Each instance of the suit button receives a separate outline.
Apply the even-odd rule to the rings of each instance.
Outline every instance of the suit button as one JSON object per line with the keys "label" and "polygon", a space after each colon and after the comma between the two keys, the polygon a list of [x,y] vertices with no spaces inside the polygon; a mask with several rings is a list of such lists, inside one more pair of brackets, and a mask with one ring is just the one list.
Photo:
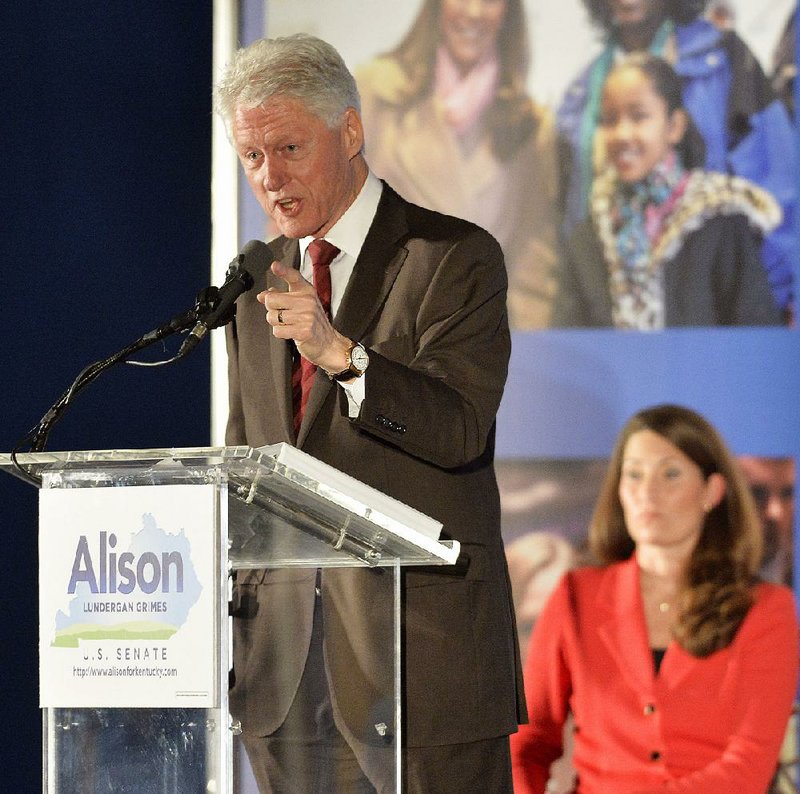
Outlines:
{"label": "suit button", "polygon": [[401,434],[406,432],[406,426],[387,417],[384,415],[378,414],[375,419],[378,424],[394,432],[401,433]]}
{"label": "suit button", "polygon": [[653,703],[648,703],[643,707],[643,712],[645,716],[652,715],[656,711],[656,707]]}
{"label": "suit button", "polygon": [[659,751],[655,750],[650,753],[650,760],[655,762],[660,760],[661,758],[661,754]]}

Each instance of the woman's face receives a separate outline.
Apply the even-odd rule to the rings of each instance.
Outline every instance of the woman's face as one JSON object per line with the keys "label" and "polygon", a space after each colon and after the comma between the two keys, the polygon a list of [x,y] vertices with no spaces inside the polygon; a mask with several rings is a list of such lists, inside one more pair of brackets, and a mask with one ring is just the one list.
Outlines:
{"label": "woman's face", "polygon": [[503,24],[507,7],[507,0],[441,0],[441,37],[452,58],[463,72],[468,71],[495,49],[498,36]]}
{"label": "woman's face", "polygon": [[650,430],[641,430],[631,435],[624,448],[618,492],[627,530],[639,550],[644,547],[657,548],[684,556],[691,554],[701,535],[707,511],[718,503],[724,492],[724,480],[720,474],[713,474],[705,479],[699,466],[666,438]]}
{"label": "woman's face", "polygon": [[651,79],[638,68],[632,66],[615,69],[609,76],[603,91],[601,106],[600,129],[607,157],[614,166],[621,181],[628,183],[640,181],[650,173],[682,139],[686,125],[686,115],[679,110],[669,114],[666,102],[655,90]]}

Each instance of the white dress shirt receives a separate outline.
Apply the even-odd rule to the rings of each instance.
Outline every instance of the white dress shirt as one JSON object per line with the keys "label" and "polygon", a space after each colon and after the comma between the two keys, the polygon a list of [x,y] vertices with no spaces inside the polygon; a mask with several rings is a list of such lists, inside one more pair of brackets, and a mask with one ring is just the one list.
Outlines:
{"label": "white dress shirt", "polygon": [[[323,238],[337,247],[340,251],[330,264],[331,286],[331,314],[335,317],[360,252],[376,213],[383,187],[379,179],[369,171],[364,185],[351,205]],[[357,417],[365,395],[366,372],[362,377],[357,378],[351,383],[339,383],[345,389],[348,399],[350,417]],[[314,237],[310,236],[299,239],[301,259],[301,274],[308,282],[313,283],[313,269],[307,250]]]}

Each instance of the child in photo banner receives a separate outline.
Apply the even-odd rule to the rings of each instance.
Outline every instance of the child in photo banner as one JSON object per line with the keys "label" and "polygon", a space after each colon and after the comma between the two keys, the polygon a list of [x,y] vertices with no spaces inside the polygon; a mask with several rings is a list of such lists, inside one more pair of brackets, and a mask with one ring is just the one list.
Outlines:
{"label": "child in photo banner", "polygon": [[741,177],[703,170],[704,142],[682,102],[681,80],[665,60],[648,54],[637,54],[611,69],[604,86],[600,106],[600,130],[607,163],[592,185],[589,217],[582,221],[566,240],[554,313],[555,326],[586,326],[644,330],[656,330],[671,326],[774,325],[782,323],[782,314],[772,294],[761,256],[762,238],[781,223],[781,209],[771,194]]}
{"label": "child in photo banner", "polygon": [[611,69],[631,54],[646,52],[666,59],[680,76],[683,101],[706,145],[702,166],[708,170],[737,175],[752,181],[774,195],[783,212],[781,223],[764,238],[761,254],[775,300],[787,321],[792,315],[797,235],[794,216],[798,181],[795,134],[785,106],[776,95],[757,58],[729,23],[722,30],[703,16],[709,2],[705,0],[581,0],[602,38],[603,50],[569,85],[558,111],[558,127],[571,153],[565,166],[566,233],[589,214],[589,200],[597,166],[602,159],[596,131],[600,116],[600,100],[606,78]]}

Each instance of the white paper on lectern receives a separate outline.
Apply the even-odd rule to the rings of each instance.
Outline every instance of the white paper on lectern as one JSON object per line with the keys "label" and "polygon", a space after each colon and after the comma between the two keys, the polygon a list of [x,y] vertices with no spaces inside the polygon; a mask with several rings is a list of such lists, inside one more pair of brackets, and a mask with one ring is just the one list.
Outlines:
{"label": "white paper on lectern", "polygon": [[215,484],[187,484],[117,488],[43,489],[40,493],[40,707],[214,707],[216,698],[214,670],[215,650],[215,540],[217,529]]}

